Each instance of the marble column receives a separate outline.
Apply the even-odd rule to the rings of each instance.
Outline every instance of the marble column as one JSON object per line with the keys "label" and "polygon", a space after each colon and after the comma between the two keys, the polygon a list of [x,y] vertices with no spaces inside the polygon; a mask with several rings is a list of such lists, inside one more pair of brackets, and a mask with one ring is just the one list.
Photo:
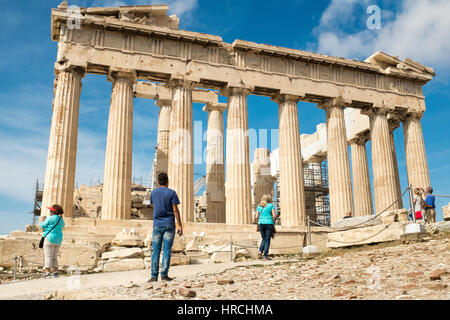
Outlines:
{"label": "marble column", "polygon": [[55,95],[53,103],[53,111],[49,143],[46,169],[42,205],[41,216],[47,216],[49,213],[46,208],[56,204],[61,205],[64,210],[65,217],[72,217],[73,213],[73,198],[75,179],[76,164],[77,142],[80,97],[82,85],[81,80],[84,76],[84,69],[75,67],[62,69],[56,68],[56,86]]}
{"label": "marble column", "polygon": [[273,195],[273,186],[274,180],[272,177],[270,169],[270,151],[265,148],[257,148],[254,153],[254,160],[252,164],[253,182],[253,199],[252,208],[253,212],[255,212],[264,195]]}
{"label": "marble column", "polygon": [[136,76],[135,72],[129,71],[116,71],[114,70],[110,72],[108,79],[112,82],[112,90],[105,158],[104,181],[102,203],[102,219],[117,220],[126,220],[131,218],[131,189],[132,167],[132,145],[133,123],[133,86],[136,81]]}
{"label": "marble column", "polygon": [[388,118],[389,125],[390,137],[390,141],[393,157],[394,169],[395,173],[396,193],[396,199],[400,199],[393,207],[393,209],[399,209],[403,208],[403,202],[401,198],[400,197],[402,193],[400,181],[398,163],[396,153],[394,134],[394,130],[399,127],[399,123],[397,122],[391,121],[390,122]]}
{"label": "marble column", "polygon": [[372,197],[370,180],[368,162],[366,148],[366,143],[367,139],[365,137],[357,138],[352,140],[350,145],[352,162],[353,183],[354,201],[355,216],[373,215]]}
{"label": "marble column", "polygon": [[214,223],[225,223],[226,219],[225,211],[225,172],[224,149],[224,120],[223,113],[226,108],[226,104],[213,104],[209,103],[202,110],[208,113],[207,142],[206,171],[206,192],[207,214],[207,222]]}
{"label": "marble column", "polygon": [[431,185],[430,180],[429,171],[423,135],[421,123],[422,113],[409,113],[403,121],[404,139],[408,178],[409,184],[411,184],[413,188],[420,187],[424,189]]}
{"label": "marble column", "polygon": [[248,122],[247,103],[248,89],[236,87],[229,87],[222,92],[228,97],[227,112],[226,163],[226,223],[234,225],[250,224],[252,222],[251,201],[251,182],[249,152]]}
{"label": "marble column", "polygon": [[392,210],[395,206],[397,209],[397,204],[392,205],[397,199],[397,188],[395,170],[388,122],[387,117],[388,110],[384,108],[375,108],[365,112],[369,116],[370,120],[371,133],[372,161],[375,207],[375,213],[379,213],[391,206],[388,210]]}
{"label": "marble column", "polygon": [[344,115],[345,104],[335,103],[329,103],[319,107],[326,109],[327,137],[327,143],[328,153],[327,157],[328,163],[329,187],[330,209],[330,218],[332,223],[345,217],[349,211],[354,216],[352,186],[350,171],[350,167],[345,124]]}
{"label": "marble column", "polygon": [[298,116],[298,97],[287,95],[281,95],[275,98],[279,105],[279,163],[280,185],[280,198],[281,220],[282,225],[291,227],[296,226],[305,225],[306,219],[305,197],[303,173],[303,167],[301,155],[301,149],[299,123]]}
{"label": "marble column", "polygon": [[[156,168],[155,172],[157,177],[158,174],[162,172],[168,173],[168,162],[169,146],[170,124],[170,118],[172,106],[172,100],[157,100],[155,105],[159,107],[158,128],[157,139],[156,162]],[[158,182],[155,183],[159,186]]]}
{"label": "marble column", "polygon": [[171,80],[168,85],[172,90],[172,110],[170,120],[169,157],[168,165],[169,187],[177,192],[180,203],[179,208],[182,222],[194,222],[194,176],[193,171],[194,167],[193,160],[193,124],[192,95],[193,83],[188,81],[180,80]]}

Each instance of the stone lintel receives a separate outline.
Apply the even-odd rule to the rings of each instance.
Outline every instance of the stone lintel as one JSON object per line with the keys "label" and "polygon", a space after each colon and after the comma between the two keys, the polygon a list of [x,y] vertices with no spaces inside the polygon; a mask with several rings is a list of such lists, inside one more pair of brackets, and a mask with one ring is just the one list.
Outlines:
{"label": "stone lintel", "polygon": [[[172,93],[170,89],[163,85],[150,82],[142,81],[138,81],[134,87],[134,96],[138,98],[153,99],[162,100],[161,105],[172,99]],[[201,89],[194,89],[192,95],[193,102],[198,103],[211,103],[213,104],[218,103],[218,94],[213,91]]]}

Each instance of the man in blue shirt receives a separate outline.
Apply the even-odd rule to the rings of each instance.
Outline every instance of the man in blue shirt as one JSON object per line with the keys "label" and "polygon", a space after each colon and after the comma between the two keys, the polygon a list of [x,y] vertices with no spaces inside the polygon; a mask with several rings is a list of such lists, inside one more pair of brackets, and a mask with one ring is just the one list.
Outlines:
{"label": "man in blue shirt", "polygon": [[173,280],[168,275],[170,265],[171,253],[176,230],[177,234],[181,236],[183,233],[182,225],[178,205],[180,202],[176,193],[174,190],[168,188],[168,178],[167,173],[158,173],[158,182],[160,187],[152,191],[150,198],[150,200],[154,207],[153,220],[153,236],[152,247],[153,249],[151,267],[151,279],[148,281],[157,281],[158,277],[161,246],[163,250],[163,256],[161,270],[161,280],[166,281]]}
{"label": "man in blue shirt", "polygon": [[427,195],[425,199],[425,218],[428,223],[435,223],[436,221],[435,199],[435,195],[432,195],[433,191],[433,187],[428,187],[427,190]]}

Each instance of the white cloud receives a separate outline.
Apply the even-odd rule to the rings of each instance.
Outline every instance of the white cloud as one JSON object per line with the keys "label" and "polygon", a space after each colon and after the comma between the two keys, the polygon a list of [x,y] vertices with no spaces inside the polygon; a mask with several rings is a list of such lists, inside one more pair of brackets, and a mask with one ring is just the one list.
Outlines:
{"label": "white cloud", "polygon": [[[407,57],[427,65],[444,68],[450,67],[450,38],[448,34],[450,29],[450,0],[403,0],[395,15],[390,11],[382,9],[381,29],[369,30],[364,23],[369,16],[365,10],[356,10],[357,8],[361,9],[359,2],[357,7],[355,0],[333,0],[324,12],[319,25],[314,30],[318,38],[317,51],[321,53],[358,59],[364,59],[377,51],[382,51],[402,58]],[[345,26],[345,21],[353,19],[360,14],[360,29],[356,31],[348,31],[352,26]]]}

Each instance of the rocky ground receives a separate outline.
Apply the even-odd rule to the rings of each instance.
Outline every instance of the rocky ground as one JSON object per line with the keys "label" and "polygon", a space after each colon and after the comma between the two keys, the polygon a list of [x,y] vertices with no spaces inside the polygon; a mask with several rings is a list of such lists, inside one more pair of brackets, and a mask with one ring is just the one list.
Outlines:
{"label": "rocky ground", "polygon": [[384,244],[347,249],[334,250],[314,259],[307,260],[298,258],[288,263],[276,263],[270,266],[259,265],[240,267],[218,274],[200,275],[190,278],[178,278],[171,282],[141,283],[130,283],[124,286],[110,287],[100,287],[79,291],[54,292],[43,295],[27,295],[19,298],[24,299],[175,299],[212,299],[216,300],[243,299],[291,300],[300,299],[436,299],[445,300],[450,299],[449,281],[450,275],[450,237],[441,235],[428,241],[405,244],[397,243]]}

